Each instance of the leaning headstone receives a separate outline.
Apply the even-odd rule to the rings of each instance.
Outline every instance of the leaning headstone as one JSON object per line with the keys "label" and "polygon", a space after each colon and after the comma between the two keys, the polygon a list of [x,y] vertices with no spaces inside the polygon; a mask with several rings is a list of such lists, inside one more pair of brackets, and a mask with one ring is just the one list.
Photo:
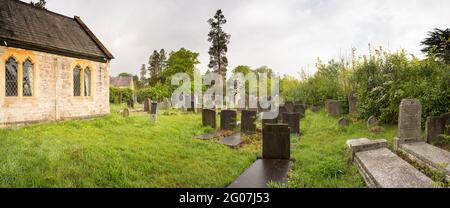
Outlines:
{"label": "leaning headstone", "polygon": [[151,121],[156,121],[157,113],[157,105],[159,105],[155,102],[152,102],[151,104],[150,113],[150,117]]}
{"label": "leaning headstone", "polygon": [[236,111],[230,110],[222,110],[220,114],[220,125],[221,130],[232,130],[237,127],[236,115]]}
{"label": "leaning headstone", "polygon": [[334,100],[326,100],[325,106],[326,106],[328,113],[330,116],[337,117],[342,115],[342,109],[340,101]]}
{"label": "leaning headstone", "polygon": [[283,114],[283,123],[286,123],[290,129],[290,133],[299,135],[300,133],[300,114],[299,112],[295,112],[289,113],[291,112],[287,112]]}
{"label": "leaning headstone", "polygon": [[370,131],[371,130],[375,127],[378,126],[378,122],[379,123],[376,117],[374,116],[370,116],[368,120],[367,121],[367,127]]}
{"label": "leaning headstone", "polygon": [[151,103],[150,99],[146,98],[144,101],[144,111],[146,112],[150,112],[150,103]]}
{"label": "leaning headstone", "polygon": [[122,113],[123,117],[129,117],[129,115],[130,113],[128,108],[125,108]]}
{"label": "leaning headstone", "polygon": [[402,140],[421,140],[421,105],[419,100],[415,99],[404,99],[401,101],[399,115],[398,128],[397,137]]}
{"label": "leaning headstone", "polygon": [[262,159],[290,159],[290,132],[289,128],[287,124],[266,124],[263,130],[263,150]]}
{"label": "leaning headstone", "polygon": [[338,122],[339,126],[346,126],[350,125],[350,120],[344,117],[343,117],[339,119]]}
{"label": "leaning headstone", "polygon": [[248,133],[255,133],[256,131],[256,111],[243,110],[241,114],[241,132]]}
{"label": "leaning headstone", "polygon": [[215,110],[207,109],[202,109],[202,125],[205,126],[209,126],[213,128],[214,130],[216,127],[216,112]]}
{"label": "leaning headstone", "polygon": [[320,111],[320,107],[318,106],[312,106],[312,110],[311,108],[312,112],[319,112]]}
{"label": "leaning headstone", "polygon": [[350,92],[348,96],[349,110],[349,114],[351,115],[355,115],[357,112],[357,98],[355,93],[354,92]]}

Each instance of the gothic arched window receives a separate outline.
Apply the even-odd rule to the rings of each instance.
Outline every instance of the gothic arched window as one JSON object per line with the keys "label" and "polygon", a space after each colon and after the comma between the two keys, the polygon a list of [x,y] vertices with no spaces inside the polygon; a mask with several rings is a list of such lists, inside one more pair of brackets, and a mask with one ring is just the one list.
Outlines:
{"label": "gothic arched window", "polygon": [[80,96],[81,94],[81,68],[78,66],[76,66],[73,71],[73,90],[74,96]]}
{"label": "gothic arched window", "polygon": [[7,60],[5,70],[5,95],[8,96],[18,96],[18,64],[16,60],[12,57]]}
{"label": "gothic arched window", "polygon": [[34,67],[33,63],[29,60],[28,59],[23,63],[22,68],[22,90],[23,96],[33,96],[34,84]]}
{"label": "gothic arched window", "polygon": [[84,96],[91,96],[91,72],[90,68],[86,68],[84,72]]}

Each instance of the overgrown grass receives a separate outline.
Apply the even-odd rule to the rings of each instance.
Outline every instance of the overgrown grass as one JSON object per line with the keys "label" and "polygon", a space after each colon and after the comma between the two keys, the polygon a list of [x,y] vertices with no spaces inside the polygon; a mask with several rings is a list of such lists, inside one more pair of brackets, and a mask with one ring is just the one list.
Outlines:
{"label": "overgrown grass", "polygon": [[238,150],[234,150],[219,144],[214,141],[202,141],[193,139],[193,136],[204,132],[201,126],[201,115],[197,114],[159,115],[156,123],[150,123],[148,115],[134,116],[124,119],[117,111],[117,105],[112,110],[112,115],[106,117],[88,121],[71,121],[58,124],[45,124],[32,126],[14,130],[8,129],[0,130],[0,187],[224,187],[229,184],[256,159],[256,148],[249,147]]}
{"label": "overgrown grass", "polygon": [[[118,112],[119,106],[112,106],[112,114],[106,117],[92,120],[70,121],[57,124],[43,124],[17,129],[0,129],[0,187],[225,187],[241,174],[261,153],[261,136],[253,135],[244,138],[245,145],[237,150],[218,144],[216,140],[204,141],[193,139],[194,135],[211,132],[212,128],[201,128],[201,114],[186,114],[175,111],[161,112],[156,123],[150,123],[148,114],[133,114],[128,118],[123,118]],[[302,135],[300,139],[292,137],[292,155],[296,160],[290,174],[289,187],[365,187],[362,179],[354,166],[348,163],[349,156],[345,144],[347,139],[367,137],[371,139],[384,138],[391,141],[395,134],[395,127],[385,127],[383,133],[375,134],[368,131],[364,122],[358,122],[346,128],[338,128],[337,119],[326,116],[324,112],[316,113],[308,111],[306,117],[301,122]],[[275,183],[272,187],[278,187]]]}
{"label": "overgrown grass", "polygon": [[337,119],[326,116],[324,112],[314,113],[307,110],[307,116],[301,122],[302,135],[299,141],[293,141],[295,148],[292,154],[296,160],[291,173],[289,183],[289,187],[313,187],[317,188],[324,187],[365,187],[364,183],[355,166],[349,163],[349,155],[346,145],[346,140],[354,138],[387,139],[392,146],[392,141],[396,133],[396,127],[392,126],[385,126],[383,132],[376,134],[368,131],[365,122],[354,120],[352,125],[343,128],[338,125]]}

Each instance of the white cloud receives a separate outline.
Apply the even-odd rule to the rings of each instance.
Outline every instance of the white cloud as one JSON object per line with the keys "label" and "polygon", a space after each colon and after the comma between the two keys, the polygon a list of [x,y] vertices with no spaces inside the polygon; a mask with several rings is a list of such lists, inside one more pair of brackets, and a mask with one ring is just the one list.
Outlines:
{"label": "white cloud", "polygon": [[318,56],[324,61],[349,52],[352,47],[356,47],[360,53],[366,53],[369,42],[374,46],[380,45],[387,49],[396,50],[401,47],[414,54],[420,56],[420,41],[426,36],[426,32],[436,27],[447,28],[450,14],[447,10],[450,6],[450,1],[444,0],[427,1],[423,0],[297,0],[276,1],[262,0],[225,1],[213,0],[197,0],[193,1],[177,0],[158,1],[154,0],[132,0],[128,1],[110,0],[66,0],[62,1],[48,0],[47,6],[50,10],[70,16],[79,15],[112,52],[116,58],[111,65],[111,75],[123,72],[129,72],[137,74],[141,64],[146,63],[149,55],[155,49],[165,48],[168,52],[183,47],[200,53],[200,69],[205,70],[209,60],[207,36],[209,27],[206,21],[213,16],[216,10],[221,8],[228,20],[225,30],[232,35],[228,56],[230,63],[230,69],[241,64],[249,65],[255,67],[266,65],[283,74],[295,75],[300,68],[309,66],[310,72],[314,71],[314,64]]}

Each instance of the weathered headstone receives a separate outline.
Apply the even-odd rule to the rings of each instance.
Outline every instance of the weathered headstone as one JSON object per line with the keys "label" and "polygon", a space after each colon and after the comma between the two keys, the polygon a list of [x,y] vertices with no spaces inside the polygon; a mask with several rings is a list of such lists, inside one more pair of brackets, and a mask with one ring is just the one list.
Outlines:
{"label": "weathered headstone", "polygon": [[340,101],[334,100],[326,100],[325,106],[326,106],[328,113],[330,116],[337,117],[342,115],[342,109]]}
{"label": "weathered headstone", "polygon": [[287,111],[286,107],[284,106],[286,105],[280,105],[279,108],[278,120],[281,121],[283,121],[283,113],[286,113]]}
{"label": "weathered headstone", "polygon": [[283,113],[283,123],[286,123],[290,129],[290,133],[293,134],[300,134],[300,112],[295,112],[289,113],[291,112],[285,112],[287,113]]}
{"label": "weathered headstone", "polygon": [[129,117],[129,115],[130,113],[128,108],[125,108],[122,113],[123,117]]}
{"label": "weathered headstone", "polygon": [[338,124],[341,126],[346,126],[350,125],[350,120],[344,117],[343,117],[338,120]]}
{"label": "weathered headstone", "polygon": [[287,112],[294,112],[294,103],[292,102],[286,102],[285,105],[284,105]]}
{"label": "weathered headstone", "polygon": [[263,153],[262,155],[263,159],[290,159],[290,132],[289,128],[287,124],[266,124],[263,130]]}
{"label": "weathered headstone", "polygon": [[248,133],[255,133],[256,131],[256,111],[243,110],[241,114],[241,132]]}
{"label": "weathered headstone", "polygon": [[150,103],[151,103],[150,99],[147,99],[147,97],[144,101],[144,111],[146,112],[150,112]]}
{"label": "weathered headstone", "polygon": [[220,125],[221,130],[232,130],[237,127],[236,115],[236,111],[230,110],[222,110],[220,114]]}
{"label": "weathered headstone", "polygon": [[378,126],[378,121],[376,117],[374,116],[370,116],[368,120],[367,121],[367,127],[370,131],[371,130],[375,127]]}
{"label": "weathered headstone", "polygon": [[306,112],[306,108],[305,104],[295,104],[294,107],[294,112],[299,112],[300,114],[300,118],[303,118],[304,117]]}
{"label": "weathered headstone", "polygon": [[398,129],[397,136],[399,139],[414,140],[421,140],[421,105],[419,100],[415,99],[404,99],[401,101],[399,114]]}
{"label": "weathered headstone", "polygon": [[123,103],[123,95],[120,93],[118,97],[118,100],[119,104]]}
{"label": "weathered headstone", "polygon": [[358,109],[357,108],[357,97],[355,93],[354,92],[350,92],[348,96],[349,109],[349,113],[350,115],[354,115],[356,114]]}
{"label": "weathered headstone", "polygon": [[153,102],[151,103],[150,112],[150,117],[151,121],[156,121],[157,113],[157,105],[159,105],[155,102]]}
{"label": "weathered headstone", "polygon": [[441,140],[441,135],[449,135],[448,128],[449,128],[450,120],[450,113],[447,113],[440,116],[432,116],[428,117],[426,123],[425,127],[426,135],[427,142],[432,144],[439,143]]}
{"label": "weathered headstone", "polygon": [[311,108],[312,112],[319,112],[320,111],[320,107],[318,106],[312,106],[312,110]]}
{"label": "weathered headstone", "polygon": [[216,111],[211,109],[202,109],[202,125],[205,126],[209,126],[213,128],[214,130],[216,127]]}

